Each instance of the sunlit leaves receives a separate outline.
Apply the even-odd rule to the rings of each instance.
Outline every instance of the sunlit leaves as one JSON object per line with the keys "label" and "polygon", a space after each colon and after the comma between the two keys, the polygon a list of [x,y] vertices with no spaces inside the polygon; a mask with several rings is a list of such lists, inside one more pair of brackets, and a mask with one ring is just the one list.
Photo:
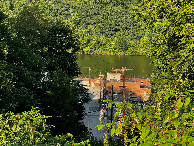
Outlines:
{"label": "sunlit leaves", "polygon": [[[32,1],[22,0],[20,1],[16,0],[11,2],[6,1],[2,1],[1,4],[6,6],[6,2],[8,2],[8,6],[3,10],[5,13],[10,15],[9,17],[13,18],[22,11],[27,6],[36,6],[44,16],[42,17],[50,22],[55,22],[57,21],[70,26],[70,27],[79,37],[81,51],[78,53],[91,54],[132,54],[141,55],[145,53],[147,46],[147,40],[141,40],[146,34],[147,32],[143,31],[142,27],[143,23],[138,18],[134,20],[135,15],[132,14],[131,9],[134,5],[138,3],[138,0],[130,1],[124,1],[126,2],[116,0],[110,1],[102,0],[104,1],[90,1],[86,0],[82,1],[72,0],[68,0],[64,1],[60,0],[38,1]],[[114,42],[114,38],[118,38],[118,40]],[[88,26],[92,26],[92,29],[88,27]],[[93,38],[98,38],[94,41]],[[84,36],[82,33],[84,30]],[[133,42],[133,44],[129,42]]]}
{"label": "sunlit leaves", "polygon": [[1,145],[81,145],[88,144],[88,141],[84,141],[80,143],[75,143],[73,139],[73,135],[69,133],[65,135],[59,135],[55,136],[55,137],[51,135],[51,126],[46,125],[46,120],[50,117],[40,114],[40,112],[37,108],[33,108],[29,111],[26,111],[19,114],[15,114],[11,112],[8,112],[4,114],[0,114],[0,133],[1,137],[0,142]]}
{"label": "sunlit leaves", "polygon": [[[123,121],[118,121],[117,124],[123,126],[122,130],[128,127],[128,136],[130,137],[136,127],[138,129],[140,136],[135,142],[132,142],[132,138],[126,140],[126,144],[128,141],[131,145],[135,144],[142,145],[188,145],[186,144],[192,145],[194,140],[193,137],[193,87],[194,83],[193,52],[193,18],[190,17],[194,15],[192,6],[193,2],[189,1],[169,1],[159,0],[157,1],[153,0],[149,1],[145,0],[139,6],[134,8],[134,13],[138,19],[143,20],[143,27],[145,31],[150,32],[148,36],[150,43],[145,45],[149,45],[148,55],[155,58],[153,62],[155,67],[151,78],[152,84],[152,93],[148,101],[147,101],[145,110],[141,111],[133,112],[131,105],[127,103],[129,112],[128,112]],[[122,131],[122,135],[125,137],[126,133]],[[131,44],[136,44],[131,40]]]}
{"label": "sunlit leaves", "polygon": [[149,126],[144,126],[142,129],[142,139],[143,139],[149,134],[150,128]]}

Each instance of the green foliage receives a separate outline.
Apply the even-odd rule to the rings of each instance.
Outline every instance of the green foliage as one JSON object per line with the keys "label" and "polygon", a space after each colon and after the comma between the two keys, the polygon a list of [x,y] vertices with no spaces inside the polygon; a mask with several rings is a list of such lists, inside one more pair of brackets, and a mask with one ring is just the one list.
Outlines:
{"label": "green foliage", "polygon": [[[133,14],[137,16],[137,20],[142,20],[142,22],[145,32],[149,31],[148,38],[150,43],[146,44],[149,48],[148,53],[149,56],[154,57],[154,71],[151,78],[152,84],[152,92],[144,110],[136,111],[132,107],[134,106],[129,103],[118,106],[117,113],[123,111],[125,106],[127,110],[127,115],[121,118],[118,122],[112,123],[112,127],[116,127],[120,130],[111,130],[111,135],[120,135],[123,139],[126,145],[193,145],[194,141],[193,134],[194,130],[193,119],[194,115],[193,94],[194,80],[193,49],[193,26],[194,28],[193,19],[193,1],[189,1],[185,0],[181,1],[147,0],[143,0],[142,3],[133,9]],[[109,123],[106,127],[110,127]]]}
{"label": "green foliage", "polygon": [[12,83],[11,78],[12,80],[12,74],[10,73],[5,69],[7,64],[6,63],[3,59],[6,58],[7,53],[7,49],[6,42],[7,32],[6,34],[7,29],[3,23],[3,21],[6,17],[1,11],[0,14],[0,39],[1,37],[0,46],[0,52],[1,50],[0,57],[0,89],[4,87],[5,86],[10,87]]}
{"label": "green foliage", "polygon": [[26,112],[21,113],[23,114],[15,114],[11,112],[9,112],[5,114],[1,114],[0,122],[1,128],[1,145],[14,144],[38,144],[45,141],[47,138],[47,137],[51,136],[46,129],[47,129],[47,125],[45,125],[46,119],[47,117],[43,115],[40,114],[38,110],[34,109],[31,109],[33,110]]}
{"label": "green foliage", "polygon": [[79,143],[75,143],[72,134],[60,135],[54,137],[51,135],[50,128],[51,126],[46,125],[46,119],[50,117],[43,115],[40,114],[40,110],[36,108],[32,108],[32,110],[23,112],[20,114],[15,114],[11,112],[8,112],[4,114],[0,114],[0,136],[1,134],[0,141],[0,145],[89,145],[87,140],[86,141]]}
{"label": "green foliage", "polygon": [[[88,135],[86,128],[81,121],[84,115],[84,109],[83,104],[88,102],[90,100],[86,89],[81,86],[75,81],[73,80],[80,72],[76,60],[75,52],[77,51],[78,47],[76,39],[68,26],[65,26],[58,22],[50,22],[44,19],[44,18],[37,6],[22,7],[24,8],[6,24],[2,22],[0,29],[0,35],[2,39],[0,41],[1,47],[0,45],[1,53],[0,51],[1,68],[0,77],[1,81],[0,98],[0,110],[11,111],[15,113],[19,113],[31,109],[32,106],[39,107],[44,114],[52,117],[47,120],[47,123],[56,126],[52,128],[52,134],[72,133],[75,137],[80,135],[80,139]],[[1,13],[0,18],[5,17]]]}
{"label": "green foliage", "polygon": [[[184,145],[188,145],[187,144],[191,145],[194,143],[193,132],[193,117],[194,113],[193,106],[193,102],[189,99],[194,97],[188,92],[186,92],[184,97],[181,97],[181,100],[178,100],[174,108],[172,107],[168,107],[169,109],[164,108],[160,110],[161,107],[156,108],[162,112],[160,114],[152,110],[155,108],[152,104],[147,106],[145,110],[136,111],[134,108],[135,105],[129,103],[125,104],[121,103],[117,104],[117,111],[114,116],[114,122],[105,124],[99,124],[97,129],[106,129],[106,132],[110,134],[110,136],[114,139],[115,137],[119,138],[124,141],[124,145],[154,145],[152,144],[159,145],[167,144]],[[122,113],[125,107],[127,114],[118,119],[118,115]],[[163,109],[166,115],[162,114]],[[161,103],[166,101],[164,98]],[[111,144],[111,140],[107,143]],[[108,131],[112,131],[109,133]]]}
{"label": "green foliage", "polygon": [[[57,21],[70,26],[74,32],[78,37],[79,41],[79,45],[81,49],[78,53],[85,54],[119,54],[140,55],[144,55],[146,50],[147,36],[149,34],[142,29],[142,24],[140,20],[135,19],[136,16],[132,14],[132,9],[140,0],[127,1],[121,0],[113,0],[109,1],[105,0],[98,1],[90,0],[84,0],[80,1],[76,0],[52,0],[46,1],[38,0],[34,1],[24,0],[15,0],[11,2],[8,0],[0,2],[2,5],[2,9],[5,13],[10,15],[10,18],[14,18],[16,16],[27,6],[32,6],[36,5],[41,11],[45,18],[51,22],[55,22]],[[29,31],[36,33],[30,29],[26,31]]]}

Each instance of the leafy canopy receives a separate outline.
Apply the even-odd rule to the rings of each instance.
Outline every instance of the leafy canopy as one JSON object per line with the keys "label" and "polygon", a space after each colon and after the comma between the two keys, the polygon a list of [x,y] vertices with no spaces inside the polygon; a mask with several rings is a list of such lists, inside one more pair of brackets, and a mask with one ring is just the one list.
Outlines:
{"label": "leafy canopy", "polygon": [[[0,106],[1,111],[11,111],[16,113],[30,110],[32,106],[40,108],[41,112],[48,116],[53,116],[47,120],[47,123],[56,126],[52,128],[52,134],[72,133],[76,136],[81,135],[87,135],[87,130],[84,125],[79,121],[83,119],[84,113],[84,109],[83,104],[89,101],[87,90],[73,80],[80,72],[76,60],[76,56],[74,55],[78,48],[77,41],[69,27],[65,26],[59,22],[49,22],[48,20],[44,19],[36,4],[33,6],[27,6],[23,8],[19,14],[15,16],[6,24],[1,21],[0,35],[2,39],[0,40],[1,48],[0,56],[1,64],[1,75]],[[1,18],[4,18],[3,14],[1,14]],[[70,48],[72,52],[69,52]]]}
{"label": "leafy canopy", "polygon": [[194,50],[193,31],[194,26],[193,21],[193,1],[187,0],[178,1],[178,0],[173,1],[157,0],[159,1],[151,0],[143,0],[140,5],[136,6],[133,10],[133,14],[136,15],[136,20],[141,20],[145,30],[150,32],[148,39],[150,43],[145,44],[149,47],[148,54],[149,56],[154,57],[154,70],[151,78],[152,84],[152,92],[149,99],[146,104],[146,108],[139,111],[136,111],[130,103],[117,104],[117,111],[114,118],[116,118],[119,113],[122,113],[124,108],[126,108],[128,114],[118,120],[118,122],[109,123],[106,125],[101,124],[97,127],[102,128],[105,126],[110,128],[112,124],[111,132],[111,136],[115,135],[119,136],[124,140],[124,144],[135,145],[191,145],[194,143],[193,132],[194,127],[193,122],[194,111],[193,107],[194,79],[194,74],[193,54]]}

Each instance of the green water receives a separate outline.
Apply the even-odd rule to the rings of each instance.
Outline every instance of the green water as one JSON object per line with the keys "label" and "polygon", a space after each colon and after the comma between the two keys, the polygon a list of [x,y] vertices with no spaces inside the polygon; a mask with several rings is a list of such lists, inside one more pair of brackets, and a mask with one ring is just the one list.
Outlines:
{"label": "green water", "polygon": [[82,74],[78,77],[84,77],[88,78],[89,74],[89,66],[91,69],[90,73],[91,77],[91,78],[98,77],[100,72],[105,75],[108,73],[106,72],[113,72],[110,70],[115,69],[119,69],[123,67],[130,68],[135,68],[135,70],[129,71],[128,70],[125,74],[125,77],[150,77],[150,76],[152,72],[153,65],[151,63],[152,59],[149,58],[145,56],[132,56],[106,55],[78,55],[78,63],[81,69]]}

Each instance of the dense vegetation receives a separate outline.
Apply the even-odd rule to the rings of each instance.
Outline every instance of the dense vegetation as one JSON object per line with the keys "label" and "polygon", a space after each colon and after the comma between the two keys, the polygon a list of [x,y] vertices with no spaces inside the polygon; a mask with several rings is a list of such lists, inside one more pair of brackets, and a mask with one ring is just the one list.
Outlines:
{"label": "dense vegetation", "polygon": [[[37,5],[32,6],[26,6],[14,17],[7,23],[4,22],[6,16],[1,11],[0,16],[0,60],[1,64],[0,79],[0,112],[3,114],[10,111],[14,112],[15,114],[31,110],[32,107],[39,107],[41,115],[51,116],[47,120],[47,124],[52,125],[51,130],[51,135],[70,133],[83,140],[85,138],[89,135],[86,128],[81,121],[84,116],[84,109],[83,104],[88,102],[90,100],[86,89],[73,80],[80,72],[76,60],[76,56],[74,55],[78,48],[76,38],[68,27],[63,25],[59,22],[50,22],[42,17],[42,14],[40,14]],[[1,123],[1,131],[8,126]],[[11,120],[8,119],[8,125]]]}
{"label": "dense vegetation", "polygon": [[[145,50],[150,57],[154,57],[154,71],[152,75],[152,93],[145,109],[139,111],[135,111],[130,103],[121,103],[117,105],[117,112],[115,116],[127,108],[127,115],[123,116],[118,122],[110,123],[106,125],[100,124],[99,128],[107,127],[111,129],[111,135],[121,137],[120,144],[131,145],[192,145],[194,142],[193,134],[194,130],[193,119],[194,115],[193,110],[194,74],[193,49],[194,45],[193,36],[194,31],[193,4],[192,0],[144,0],[140,1],[112,0],[51,0],[47,1],[43,0],[5,0],[0,2],[1,11],[0,16],[0,110],[1,113],[0,130],[2,136],[0,144],[55,144],[74,143],[65,136],[54,136],[57,134],[64,134],[69,132],[76,136],[77,140],[83,140],[88,134],[84,126],[80,121],[83,117],[84,110],[83,104],[89,101],[86,90],[73,81],[73,80],[79,73],[75,55],[80,47],[79,53],[90,54],[145,54]],[[39,107],[40,112],[35,109],[31,110],[32,106]],[[46,125],[45,124],[45,118],[48,118]],[[49,125],[55,125],[49,129]],[[107,138],[104,143],[108,143]]]}
{"label": "dense vegetation", "polygon": [[[152,42],[149,46],[148,54],[154,57],[154,71],[152,75],[152,92],[145,108],[140,111],[135,111],[130,103],[122,103],[117,105],[118,107],[116,115],[123,111],[124,108],[127,108],[128,114],[122,117],[118,122],[112,123],[112,129],[110,123],[105,126],[111,129],[111,135],[120,136],[123,141],[123,144],[136,145],[194,145],[194,140],[193,136],[194,128],[193,122],[194,112],[193,98],[194,92],[194,66],[193,57],[194,47],[193,32],[194,25],[193,23],[194,19],[192,16],[194,15],[193,8],[193,1],[189,0],[178,1],[152,0],[143,0],[142,3],[133,9],[133,13],[144,23],[144,29],[151,32],[151,36],[149,38],[150,42]],[[102,128],[106,125],[101,124],[97,127]]]}
{"label": "dense vegetation", "polygon": [[74,142],[74,139],[72,134],[68,133],[65,135],[61,135],[53,136],[51,133],[51,126],[47,125],[46,121],[48,117],[49,116],[41,115],[39,110],[34,108],[32,110],[23,112],[18,114],[15,114],[11,112],[7,112],[6,114],[0,114],[0,124],[1,128],[0,132],[1,136],[0,143],[2,145],[54,145],[52,146],[59,145],[89,145],[89,141],[85,141],[78,143]]}
{"label": "dense vegetation", "polygon": [[13,16],[18,14],[22,10],[25,5],[32,5],[33,3],[37,4],[43,15],[48,18],[52,21],[59,21],[64,24],[68,24],[72,29],[73,31],[78,37],[80,49],[77,53],[86,54],[118,54],[141,55],[145,54],[147,47],[145,46],[149,33],[143,30],[141,21],[135,19],[136,16],[131,13],[131,8],[140,1],[138,0],[133,0],[129,1],[123,0],[30,0],[14,0],[11,2],[6,0],[1,2],[0,3],[3,10],[7,14],[11,14]]}

